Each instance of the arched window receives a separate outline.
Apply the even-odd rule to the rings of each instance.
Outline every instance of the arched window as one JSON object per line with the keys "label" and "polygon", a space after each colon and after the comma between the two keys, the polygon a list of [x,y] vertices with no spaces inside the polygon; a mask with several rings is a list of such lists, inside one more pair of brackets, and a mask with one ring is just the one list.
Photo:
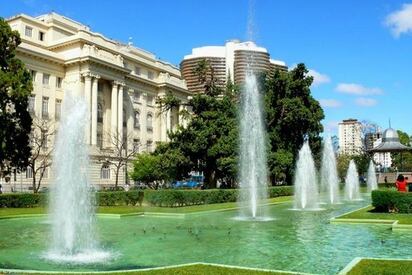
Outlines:
{"label": "arched window", "polygon": [[100,172],[101,179],[110,179],[110,168],[108,164],[104,164],[101,169],[101,174]]}
{"label": "arched window", "polygon": [[148,113],[147,116],[147,129],[148,131],[152,131],[153,129],[153,115],[150,113]]}
{"label": "arched window", "polygon": [[134,120],[134,128],[140,128],[140,113],[137,109],[137,111],[135,111]]}
{"label": "arched window", "polygon": [[98,103],[97,108],[97,122],[102,123],[103,123],[103,111],[102,104],[100,103]]}

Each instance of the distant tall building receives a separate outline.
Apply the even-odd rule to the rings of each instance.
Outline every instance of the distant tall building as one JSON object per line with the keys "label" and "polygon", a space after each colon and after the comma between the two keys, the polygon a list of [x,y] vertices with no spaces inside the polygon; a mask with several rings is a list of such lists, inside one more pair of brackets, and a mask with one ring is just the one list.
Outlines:
{"label": "distant tall building", "polygon": [[193,71],[200,60],[207,60],[212,68],[219,87],[224,88],[229,78],[237,84],[243,83],[248,69],[257,72],[272,72],[277,69],[284,70],[288,70],[285,62],[270,59],[270,55],[264,47],[258,47],[254,42],[241,42],[234,40],[226,43],[225,46],[206,46],[192,49],[191,55],[186,55],[180,65],[182,76],[186,81],[188,90],[192,92],[202,92],[203,88],[197,77]]}
{"label": "distant tall building", "polygon": [[380,139],[382,135],[380,131],[375,132],[377,133],[366,133],[364,139],[365,149],[366,151],[371,149],[377,145],[374,145],[377,140]]}
{"label": "distant tall building", "polygon": [[361,123],[356,119],[347,119],[339,123],[339,130],[338,128],[339,136],[339,153],[344,154],[355,155],[360,154],[363,148],[362,144],[361,131]]}

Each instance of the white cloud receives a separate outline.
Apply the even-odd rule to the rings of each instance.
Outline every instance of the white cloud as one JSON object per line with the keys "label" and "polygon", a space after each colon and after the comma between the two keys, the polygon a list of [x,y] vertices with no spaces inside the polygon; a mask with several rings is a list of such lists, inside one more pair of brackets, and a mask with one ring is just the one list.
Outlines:
{"label": "white cloud", "polygon": [[357,95],[378,95],[383,93],[383,89],[377,88],[366,87],[362,85],[353,83],[339,83],[335,89],[337,91],[343,93]]}
{"label": "white cloud", "polygon": [[355,100],[355,102],[358,106],[369,107],[375,106],[377,104],[377,100],[371,98],[367,98],[361,97]]}
{"label": "white cloud", "polygon": [[342,105],[343,104],[339,101],[334,99],[320,99],[319,101],[322,107],[333,108],[341,107]]}
{"label": "white cloud", "polygon": [[323,123],[324,128],[324,132],[327,133],[336,133],[338,131],[338,127],[339,121],[330,121],[326,123]]}
{"label": "white cloud", "polygon": [[385,25],[389,27],[394,37],[398,38],[402,33],[407,33],[412,31],[412,4],[403,4],[401,9],[393,12],[388,15],[385,20]]}
{"label": "white cloud", "polygon": [[313,81],[312,85],[317,86],[323,84],[328,83],[331,81],[330,78],[326,74],[322,74],[313,69],[309,69],[308,71],[308,75],[313,77]]}

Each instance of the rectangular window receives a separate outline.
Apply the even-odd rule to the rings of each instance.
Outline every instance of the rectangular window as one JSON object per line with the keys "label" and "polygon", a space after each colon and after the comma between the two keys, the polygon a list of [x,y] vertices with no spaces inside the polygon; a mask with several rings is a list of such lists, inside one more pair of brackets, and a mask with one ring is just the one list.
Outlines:
{"label": "rectangular window", "polygon": [[135,66],[135,74],[137,75],[141,75],[141,68],[137,66]]}
{"label": "rectangular window", "polygon": [[25,29],[25,36],[30,37],[32,37],[33,28],[32,28],[28,26],[26,26]]}
{"label": "rectangular window", "polygon": [[37,72],[34,70],[30,70],[30,73],[32,78],[32,82],[35,82],[36,80],[36,76]]}
{"label": "rectangular window", "polygon": [[42,100],[42,118],[47,119],[48,119],[49,115],[48,108],[49,97],[43,97]]}
{"label": "rectangular window", "polygon": [[45,167],[43,173],[43,178],[46,179],[49,177],[49,171],[48,167]]}
{"label": "rectangular window", "polygon": [[45,85],[49,85],[49,81],[50,75],[45,73],[43,73],[43,77],[42,84]]}
{"label": "rectangular window", "polygon": [[32,114],[34,114],[35,108],[35,95],[31,95],[29,98],[28,107],[28,111]]}
{"label": "rectangular window", "polygon": [[45,33],[41,31],[39,31],[39,39],[40,41],[44,41]]}
{"label": "rectangular window", "polygon": [[31,167],[27,167],[26,172],[26,178],[33,178],[33,171]]}
{"label": "rectangular window", "polygon": [[62,88],[62,78],[60,77],[56,77],[56,87],[58,88]]}
{"label": "rectangular window", "polygon": [[153,143],[150,139],[148,142],[147,140],[147,152],[152,152],[152,147]]}
{"label": "rectangular window", "polygon": [[147,105],[152,106],[153,106],[153,101],[154,97],[150,95],[148,95],[147,98]]}
{"label": "rectangular window", "polygon": [[98,133],[97,136],[97,144],[99,148],[102,148],[103,146],[103,137],[101,133]]}
{"label": "rectangular window", "polygon": [[135,153],[139,152],[140,140],[138,139],[133,139],[133,152],[137,152]]}
{"label": "rectangular window", "polygon": [[60,99],[56,99],[55,106],[55,116],[56,120],[60,120],[61,114],[61,105],[62,101]]}
{"label": "rectangular window", "polygon": [[47,149],[48,147],[48,141],[46,133],[46,131],[42,131],[41,134],[41,146],[42,144],[41,148],[43,149]]}
{"label": "rectangular window", "polygon": [[153,80],[154,78],[154,73],[152,71],[148,71],[148,79]]}
{"label": "rectangular window", "polygon": [[136,91],[133,93],[133,102],[135,103],[139,103],[140,101],[140,92]]}

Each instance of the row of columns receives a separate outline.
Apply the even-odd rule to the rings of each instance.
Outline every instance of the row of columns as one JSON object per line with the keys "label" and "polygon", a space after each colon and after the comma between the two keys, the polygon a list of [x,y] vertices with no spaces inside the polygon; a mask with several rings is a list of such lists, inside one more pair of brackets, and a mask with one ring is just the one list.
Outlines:
{"label": "row of columns", "polygon": [[[87,104],[88,110],[88,118],[89,122],[86,126],[86,144],[97,145],[97,128],[98,94],[98,81],[101,77],[99,75],[88,72],[83,74],[85,82],[84,93],[85,100]],[[125,85],[123,82],[117,81],[113,81],[112,85],[111,98],[111,137],[115,140],[122,141],[123,137],[123,89]]]}
{"label": "row of columns", "polygon": [[[101,77],[99,75],[88,72],[83,74],[85,82],[84,91],[85,100],[86,100],[89,112],[88,113],[88,118],[89,122],[86,126],[86,144],[97,145],[97,122],[98,100],[98,81]],[[125,83],[120,81],[112,81],[111,100],[111,139],[113,139],[121,142],[123,138],[123,100]],[[168,140],[167,131],[172,128],[171,121],[171,112],[169,110],[163,114],[163,121],[160,134],[160,138],[163,142]],[[179,117],[178,123],[186,124],[186,122]],[[179,111],[183,110],[185,106],[179,106]]]}
{"label": "row of columns", "polygon": [[111,100],[111,138],[116,139],[121,142],[123,138],[123,91],[125,84],[121,82],[117,81],[113,81],[112,85]]}

